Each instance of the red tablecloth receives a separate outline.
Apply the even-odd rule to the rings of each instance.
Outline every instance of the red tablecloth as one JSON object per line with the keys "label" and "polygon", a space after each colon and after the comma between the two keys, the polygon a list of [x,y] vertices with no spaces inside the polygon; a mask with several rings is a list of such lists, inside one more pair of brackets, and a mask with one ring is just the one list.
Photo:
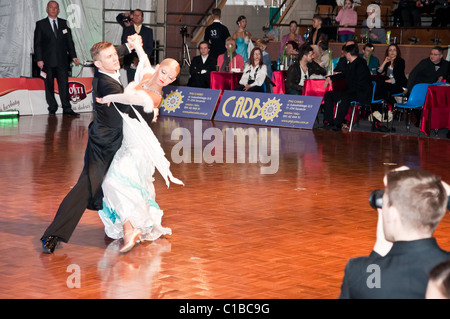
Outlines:
{"label": "red tablecloth", "polygon": [[232,90],[238,86],[243,73],[227,72],[219,72],[213,71],[210,75],[210,88],[213,89],[221,90],[217,104],[215,109],[217,110],[221,100],[222,95],[224,90]]}
{"label": "red tablecloth", "polygon": [[243,73],[228,72],[218,72],[212,71],[210,77],[210,88],[212,89],[225,90],[233,90],[239,83],[240,78],[241,80],[242,74]]}
{"label": "red tablecloth", "polygon": [[[332,91],[334,87],[335,89],[340,90],[345,88],[345,80],[337,80],[330,82],[330,83],[325,89],[324,86],[325,79],[308,79],[304,81],[303,91],[303,95],[306,96],[318,96],[323,97],[327,91]],[[323,104],[323,99],[322,102]]]}
{"label": "red tablecloth", "polygon": [[427,94],[422,114],[422,118],[421,131],[428,135],[432,129],[450,128],[450,86],[446,85],[432,85],[428,87]]}
{"label": "red tablecloth", "polygon": [[275,94],[284,94],[285,92],[285,81],[287,73],[288,72],[284,70],[282,71],[273,71],[272,74],[272,82],[276,85],[272,88],[272,92]]}

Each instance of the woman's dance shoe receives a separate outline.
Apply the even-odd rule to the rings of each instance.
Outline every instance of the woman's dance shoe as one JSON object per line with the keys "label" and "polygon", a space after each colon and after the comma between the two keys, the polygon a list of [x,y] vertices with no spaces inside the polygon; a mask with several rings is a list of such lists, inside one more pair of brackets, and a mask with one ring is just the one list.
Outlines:
{"label": "woman's dance shoe", "polygon": [[[124,246],[120,249],[120,253],[125,253],[129,251],[134,247],[136,243],[140,238],[142,234],[141,235],[141,231],[137,230],[135,230],[129,235],[129,240],[125,242]],[[125,241],[125,237],[128,237],[125,233],[124,238]]]}

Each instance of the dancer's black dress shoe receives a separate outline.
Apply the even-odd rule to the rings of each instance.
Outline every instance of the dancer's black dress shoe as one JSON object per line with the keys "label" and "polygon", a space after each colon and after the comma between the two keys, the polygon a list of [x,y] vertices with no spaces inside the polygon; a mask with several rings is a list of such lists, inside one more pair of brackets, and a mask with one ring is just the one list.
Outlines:
{"label": "dancer's black dress shoe", "polygon": [[79,117],[80,115],[81,114],[77,113],[70,109],[70,110],[65,111],[64,110],[63,115],[72,116]]}
{"label": "dancer's black dress shoe", "polygon": [[43,252],[49,254],[53,253],[58,243],[58,237],[54,236],[49,236],[45,238],[42,238],[41,240],[42,242]]}
{"label": "dancer's black dress shoe", "polygon": [[49,115],[56,115],[56,111],[49,111]]}

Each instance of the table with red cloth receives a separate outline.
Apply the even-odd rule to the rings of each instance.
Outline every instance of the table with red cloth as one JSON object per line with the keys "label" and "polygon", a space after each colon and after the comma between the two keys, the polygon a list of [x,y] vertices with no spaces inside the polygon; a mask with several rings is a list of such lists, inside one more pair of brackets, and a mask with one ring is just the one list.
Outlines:
{"label": "table with red cloth", "polygon": [[234,90],[238,85],[243,73],[239,72],[219,72],[213,71],[210,75],[210,88],[213,89],[221,90],[218,101],[216,105],[216,110],[220,103],[222,95],[224,90]]}
{"label": "table with red cloth", "polygon": [[225,90],[232,90],[239,85],[239,82],[242,76],[241,72],[235,73],[237,72],[219,72],[213,71],[210,75],[210,88],[212,89]]}
{"label": "table with red cloth", "polygon": [[428,88],[422,114],[422,122],[420,130],[429,136],[431,129],[437,129],[446,128],[450,129],[450,85],[445,84],[443,85],[430,85]]}
{"label": "table with red cloth", "polygon": [[[324,87],[325,79],[306,79],[304,82],[303,91],[302,95],[307,96],[315,96],[324,97],[325,93],[334,89],[341,90],[345,89],[345,80],[332,80],[329,85],[325,88]],[[322,100],[322,105],[324,101],[325,100]]]}
{"label": "table with red cloth", "polygon": [[287,75],[287,71],[285,70],[281,71],[273,71],[272,74],[272,81],[275,85],[273,86],[272,91],[275,94],[284,94],[285,92],[285,80]]}

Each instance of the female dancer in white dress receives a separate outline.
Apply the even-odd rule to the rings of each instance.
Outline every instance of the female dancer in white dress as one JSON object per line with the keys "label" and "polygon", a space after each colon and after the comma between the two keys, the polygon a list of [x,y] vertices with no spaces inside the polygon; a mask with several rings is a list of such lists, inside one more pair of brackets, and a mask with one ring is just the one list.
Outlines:
{"label": "female dancer in white dress", "polygon": [[[184,184],[179,180],[173,177],[169,167],[171,163],[164,157],[164,152],[152,131],[139,112],[134,112],[139,119],[133,119],[119,111],[123,118],[123,139],[121,148],[117,151],[102,185],[104,196],[103,210],[98,212],[105,226],[105,231],[108,237],[115,239],[124,238],[124,245],[119,252],[125,253],[132,249],[139,240],[155,240],[161,236],[171,233],[171,229],[160,226],[163,213],[155,201],[155,191],[153,183],[153,175],[156,167],[165,180],[168,187],[171,181],[178,184]],[[123,94],[109,95],[97,100],[100,103],[113,103],[142,105],[147,113],[155,112],[153,120],[155,122],[158,112],[158,107],[162,99],[162,88],[175,80],[180,70],[179,63],[172,59],[166,59],[153,69],[147,56],[140,45],[134,45],[140,61],[136,71],[135,80],[126,87]]]}

